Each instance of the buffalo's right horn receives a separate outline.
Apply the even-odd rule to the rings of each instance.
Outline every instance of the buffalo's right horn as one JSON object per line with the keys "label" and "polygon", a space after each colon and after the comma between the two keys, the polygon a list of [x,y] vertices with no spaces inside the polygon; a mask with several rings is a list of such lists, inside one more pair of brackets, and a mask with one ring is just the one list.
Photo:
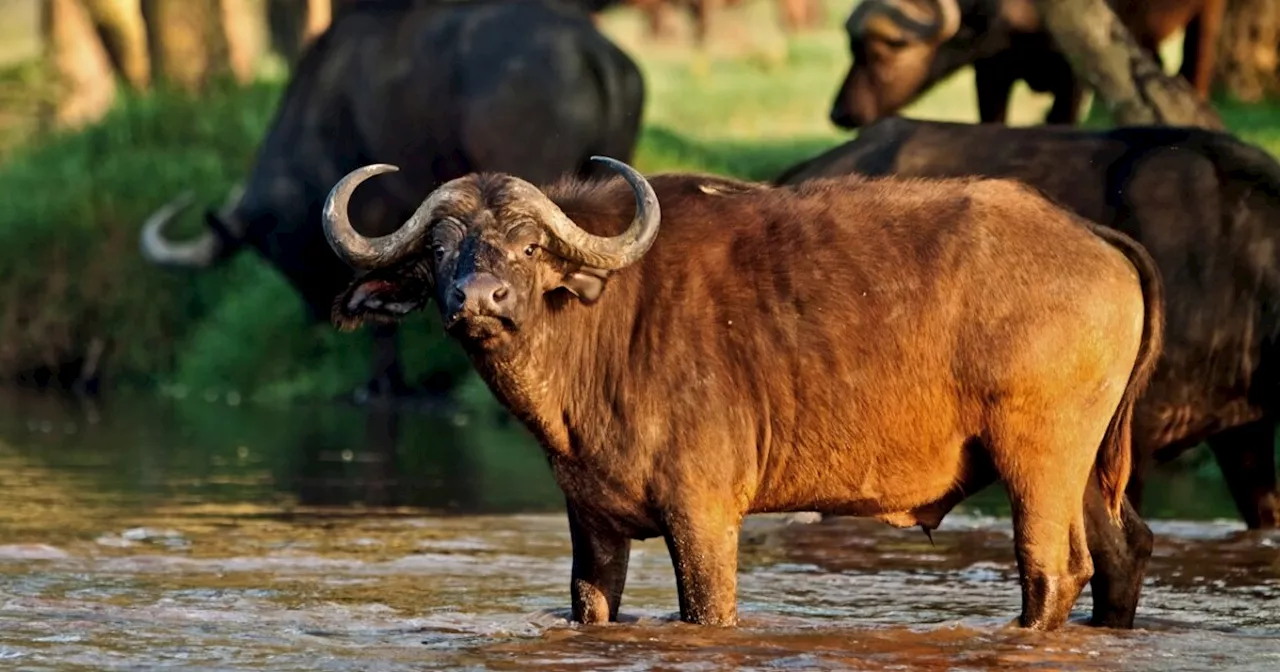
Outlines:
{"label": "buffalo's right horn", "polygon": [[399,167],[388,164],[370,164],[351,171],[333,186],[325,202],[322,215],[323,229],[331,248],[348,265],[356,269],[370,270],[391,265],[405,257],[414,247],[410,242],[422,235],[430,223],[430,215],[446,192],[445,185],[435,190],[402,226],[392,233],[378,237],[366,237],[356,231],[351,223],[348,210],[351,197],[358,186],[375,175],[397,172]]}

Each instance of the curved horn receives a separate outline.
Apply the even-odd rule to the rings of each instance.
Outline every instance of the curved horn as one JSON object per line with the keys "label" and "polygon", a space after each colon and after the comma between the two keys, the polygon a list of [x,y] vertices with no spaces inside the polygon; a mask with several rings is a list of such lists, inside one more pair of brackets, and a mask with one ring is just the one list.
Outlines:
{"label": "curved horn", "polygon": [[203,268],[212,265],[221,252],[222,242],[212,231],[205,231],[200,237],[190,241],[178,243],[167,240],[163,234],[163,229],[191,205],[194,196],[192,192],[187,191],[165,204],[148,217],[142,228],[140,243],[141,254],[151,263],[164,266],[195,268]]}
{"label": "curved horn", "polygon": [[536,190],[535,201],[540,209],[542,224],[553,239],[552,244],[560,256],[600,270],[618,270],[639,260],[655,242],[661,220],[660,206],[655,192],[644,176],[626,163],[605,156],[591,156],[591,160],[605,165],[621,175],[635,193],[636,212],[628,228],[619,235],[611,237],[596,236],[580,228],[557,206],[539,190],[522,181],[521,185]]}
{"label": "curved horn", "polygon": [[369,270],[393,264],[403,258],[413,247],[407,243],[419,236],[429,223],[430,214],[438,202],[443,189],[437,189],[413,214],[399,229],[387,235],[378,237],[366,237],[357,232],[351,224],[348,212],[350,198],[358,186],[375,175],[397,172],[399,167],[388,164],[371,164],[353,170],[336,183],[327,197],[322,214],[323,229],[331,248],[346,263],[355,269]]}
{"label": "curved horn", "polygon": [[[594,236],[578,227],[538,187],[518,178],[512,178],[520,196],[533,202],[558,254],[567,259],[604,270],[616,270],[634,263],[652,246],[660,225],[660,211],[656,195],[643,176],[625,163],[607,157],[593,156],[592,160],[608,165],[623,176],[636,194],[636,214],[627,230],[615,237]],[[393,233],[379,237],[366,237],[358,233],[351,224],[347,210],[351,196],[359,185],[373,176],[398,171],[398,167],[388,164],[370,164],[350,172],[331,189],[323,210],[323,229],[332,249],[346,263],[355,268],[367,270],[384,267],[398,262],[415,248],[409,243],[419,238],[430,223],[430,214],[448,194],[447,184],[437,188],[403,225]]]}
{"label": "curved horn", "polygon": [[932,39],[935,43],[942,43],[954,36],[958,31],[961,20],[961,11],[956,0],[934,0],[938,10],[938,19]]}
{"label": "curved horn", "polygon": [[[936,43],[942,43],[956,34],[960,24],[961,14],[957,0],[931,0],[936,12],[936,17],[931,23],[919,20],[888,0],[862,0],[846,21],[846,31],[853,36],[866,36],[870,28],[875,25],[874,18],[878,15],[882,16],[905,32]],[[921,10],[913,8],[912,13],[917,13]]]}
{"label": "curved horn", "polygon": [[850,15],[845,24],[846,31],[850,36],[865,37],[874,31],[870,30],[877,24],[876,18],[881,17],[906,32],[922,37],[934,34],[934,25],[920,22],[887,0],[862,0]]}

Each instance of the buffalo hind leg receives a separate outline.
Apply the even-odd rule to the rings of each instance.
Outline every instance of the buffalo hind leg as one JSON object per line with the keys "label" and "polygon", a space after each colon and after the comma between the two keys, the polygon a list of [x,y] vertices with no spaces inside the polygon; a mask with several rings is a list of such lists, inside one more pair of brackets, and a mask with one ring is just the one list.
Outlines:
{"label": "buffalo hind leg", "polygon": [[[1037,630],[1055,630],[1065,624],[1076,601],[1093,574],[1093,565],[1089,553],[1081,498],[1075,499],[1075,508],[1059,497],[1033,497],[1014,507],[1015,546],[1022,588],[1022,612],[1018,622],[1022,627]],[[1047,482],[1040,487],[1054,487]]]}
{"label": "buffalo hind leg", "polygon": [[1093,607],[1090,626],[1132,629],[1147,565],[1152,552],[1153,534],[1126,497],[1119,526],[1110,519],[1097,477],[1090,477],[1085,496],[1085,511],[1088,546],[1095,571],[1091,580]]}
{"label": "buffalo hind leg", "polygon": [[1213,451],[1225,481],[1240,514],[1249,529],[1275,529],[1280,521],[1280,498],[1277,494],[1277,482],[1275,452],[1275,425],[1271,418],[1228,429],[1208,439],[1207,443]]}
{"label": "buffalo hind leg", "polygon": [[667,516],[664,535],[675,572],[681,620],[693,624],[730,626],[737,623],[736,594],[736,576],[740,520],[703,510],[675,512]]}
{"label": "buffalo hind leg", "polygon": [[598,624],[617,621],[629,563],[630,539],[612,532],[589,531],[580,521],[573,504],[568,503],[568,511],[573,559],[571,573],[572,620],[584,624]]}
{"label": "buffalo hind leg", "polygon": [[1088,547],[1084,511],[1084,495],[1093,465],[1081,463],[1085,457],[1092,461],[1094,453],[1069,448],[1077,442],[1071,432],[1063,432],[1064,436],[1048,443],[1043,439],[1055,436],[1054,422],[1021,417],[1015,424],[1037,428],[1035,434],[1008,428],[992,447],[993,463],[1006,486],[1012,507],[1015,549],[1021,584],[1022,608],[1018,623],[1021,627],[1037,630],[1056,630],[1066,622],[1073,606],[1094,572]]}

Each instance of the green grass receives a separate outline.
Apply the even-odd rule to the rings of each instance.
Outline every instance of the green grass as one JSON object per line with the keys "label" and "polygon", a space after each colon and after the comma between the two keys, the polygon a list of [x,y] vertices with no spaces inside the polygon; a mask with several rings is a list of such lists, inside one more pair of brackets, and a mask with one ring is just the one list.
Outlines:
{"label": "green grass", "polygon": [[[43,137],[17,145],[0,157],[0,377],[39,365],[56,365],[79,356],[95,337],[108,341],[110,385],[197,395],[236,393],[244,399],[283,401],[332,396],[363,382],[369,358],[368,331],[341,335],[327,325],[306,323],[300,302],[281,277],[249,253],[222,269],[196,275],[149,268],[137,253],[137,236],[143,217],[181,190],[194,189],[201,203],[220,203],[231,183],[243,175],[277,103],[281,82],[265,81],[247,88],[213,91],[199,101],[165,94],[125,99],[102,123],[80,132]],[[696,53],[683,44],[655,44],[644,38],[637,15],[624,9],[605,17],[604,28],[642,64],[648,87],[646,125],[635,162],[643,171],[698,170],[767,180],[786,167],[850,137],[829,125],[826,111],[848,65],[841,3],[830,2],[824,29],[787,40],[775,28],[772,3],[757,0],[727,14],[717,40],[706,53]],[[407,328],[404,343],[411,377],[439,367],[464,368],[455,346],[439,336],[431,315],[420,315]],[[905,111],[910,116],[966,121],[977,119],[970,72],[950,78]],[[1228,122],[1247,140],[1280,150],[1280,110],[1223,104]],[[1011,124],[1036,123],[1049,101],[1022,88],[1015,92]],[[185,216],[178,230],[197,231],[200,219],[194,210]]]}

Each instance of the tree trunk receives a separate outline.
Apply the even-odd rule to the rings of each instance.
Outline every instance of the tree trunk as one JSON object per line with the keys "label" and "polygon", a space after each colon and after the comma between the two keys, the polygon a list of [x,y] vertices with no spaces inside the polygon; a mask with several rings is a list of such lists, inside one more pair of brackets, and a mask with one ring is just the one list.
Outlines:
{"label": "tree trunk", "polygon": [[199,91],[212,79],[229,73],[227,42],[222,28],[220,0],[142,0],[143,17],[146,24],[153,72],[155,78],[177,88],[189,91]]}
{"label": "tree trunk", "polygon": [[1217,81],[1220,87],[1229,95],[1241,101],[1253,103],[1280,93],[1280,0],[1232,0],[1227,5],[1219,47]]}
{"label": "tree trunk", "polygon": [[229,66],[236,80],[242,84],[247,83],[255,77],[260,58],[265,51],[267,36],[266,0],[221,0],[222,19],[227,43]]}
{"label": "tree trunk", "polygon": [[328,28],[332,20],[333,8],[333,0],[307,0],[307,18],[304,30],[303,41],[304,48]]}
{"label": "tree trunk", "polygon": [[139,0],[83,0],[96,26],[114,66],[128,84],[136,90],[144,90],[150,85],[151,69],[145,25],[143,21]]}
{"label": "tree trunk", "polygon": [[106,50],[96,32],[89,13],[79,0],[43,0],[41,7],[41,22],[46,58],[53,71],[56,82],[55,94],[40,117],[57,128],[74,127],[100,119],[111,107],[115,98],[116,90],[113,70]]}
{"label": "tree trunk", "polygon": [[1068,58],[1076,75],[1086,82],[1109,107],[1117,122],[1124,125],[1163,125],[1196,126],[1219,130],[1224,128],[1221,118],[1209,105],[1199,99],[1191,85],[1184,78],[1165,75],[1154,59],[1141,48],[1104,0],[1035,0],[1045,26]]}

